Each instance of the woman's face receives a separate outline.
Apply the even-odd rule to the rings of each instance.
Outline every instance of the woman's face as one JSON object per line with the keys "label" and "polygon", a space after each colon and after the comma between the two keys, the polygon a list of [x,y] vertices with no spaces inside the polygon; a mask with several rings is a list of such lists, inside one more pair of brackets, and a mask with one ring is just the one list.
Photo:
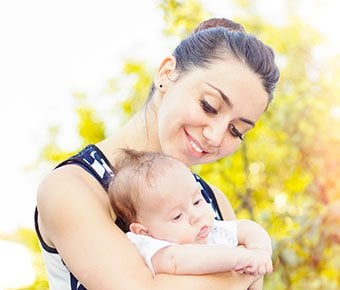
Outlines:
{"label": "woman's face", "polygon": [[180,160],[189,166],[196,164],[207,163],[217,160],[234,152],[239,146],[245,133],[254,127],[255,123],[265,110],[268,100],[268,96],[259,77],[240,61],[232,59],[227,61],[219,61],[215,62],[205,69],[195,69],[183,75],[176,81],[167,83],[157,111],[159,144],[162,152]]}

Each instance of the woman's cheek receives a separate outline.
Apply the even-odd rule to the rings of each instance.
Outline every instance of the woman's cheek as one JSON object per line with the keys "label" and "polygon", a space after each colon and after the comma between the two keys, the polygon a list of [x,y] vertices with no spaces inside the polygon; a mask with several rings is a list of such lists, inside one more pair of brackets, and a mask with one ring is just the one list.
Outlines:
{"label": "woman's cheek", "polygon": [[237,139],[233,137],[234,138],[224,141],[224,143],[222,145],[218,155],[219,155],[218,159],[228,156],[235,152],[240,146],[241,144],[241,140]]}

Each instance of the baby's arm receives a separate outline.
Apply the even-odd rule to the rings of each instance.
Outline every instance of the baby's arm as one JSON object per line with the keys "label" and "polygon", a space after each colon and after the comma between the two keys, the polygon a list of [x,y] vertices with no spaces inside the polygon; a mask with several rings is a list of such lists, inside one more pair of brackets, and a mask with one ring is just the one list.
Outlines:
{"label": "baby's arm", "polygon": [[155,274],[159,273],[178,274],[205,274],[230,271],[241,266],[248,265],[253,255],[248,249],[242,248],[234,248],[224,245],[214,245],[192,244],[184,244],[180,245],[173,245],[160,249],[151,259]]}

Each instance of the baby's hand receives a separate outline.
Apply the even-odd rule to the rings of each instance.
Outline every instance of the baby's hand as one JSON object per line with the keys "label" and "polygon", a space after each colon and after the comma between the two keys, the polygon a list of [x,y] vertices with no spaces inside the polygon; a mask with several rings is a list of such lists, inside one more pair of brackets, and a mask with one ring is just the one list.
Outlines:
{"label": "baby's hand", "polygon": [[267,251],[259,249],[250,249],[250,251],[254,254],[256,262],[255,265],[255,271],[257,266],[257,274],[262,275],[269,273],[272,273],[273,269],[272,261],[271,258],[271,254]]}
{"label": "baby's hand", "polygon": [[267,251],[259,249],[239,249],[241,255],[239,261],[236,265],[233,270],[240,274],[263,275],[269,273],[273,271],[271,256]]}

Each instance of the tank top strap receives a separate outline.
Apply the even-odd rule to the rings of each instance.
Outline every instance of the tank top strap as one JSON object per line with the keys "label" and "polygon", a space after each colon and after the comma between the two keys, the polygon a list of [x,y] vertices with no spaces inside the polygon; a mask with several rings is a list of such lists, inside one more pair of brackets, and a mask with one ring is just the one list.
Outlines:
{"label": "tank top strap", "polygon": [[201,190],[201,192],[205,200],[210,204],[213,209],[215,213],[215,219],[218,220],[223,220],[223,217],[219,207],[214,193],[212,189],[209,185],[209,184],[204,181],[201,177],[194,173],[193,174],[197,182],[200,186]]}
{"label": "tank top strap", "polygon": [[113,167],[109,161],[103,153],[96,145],[90,144],[80,151],[80,152],[57,165],[55,168],[58,168],[65,165],[74,164],[80,166],[96,178],[103,188],[107,191],[111,180],[113,175]]}

